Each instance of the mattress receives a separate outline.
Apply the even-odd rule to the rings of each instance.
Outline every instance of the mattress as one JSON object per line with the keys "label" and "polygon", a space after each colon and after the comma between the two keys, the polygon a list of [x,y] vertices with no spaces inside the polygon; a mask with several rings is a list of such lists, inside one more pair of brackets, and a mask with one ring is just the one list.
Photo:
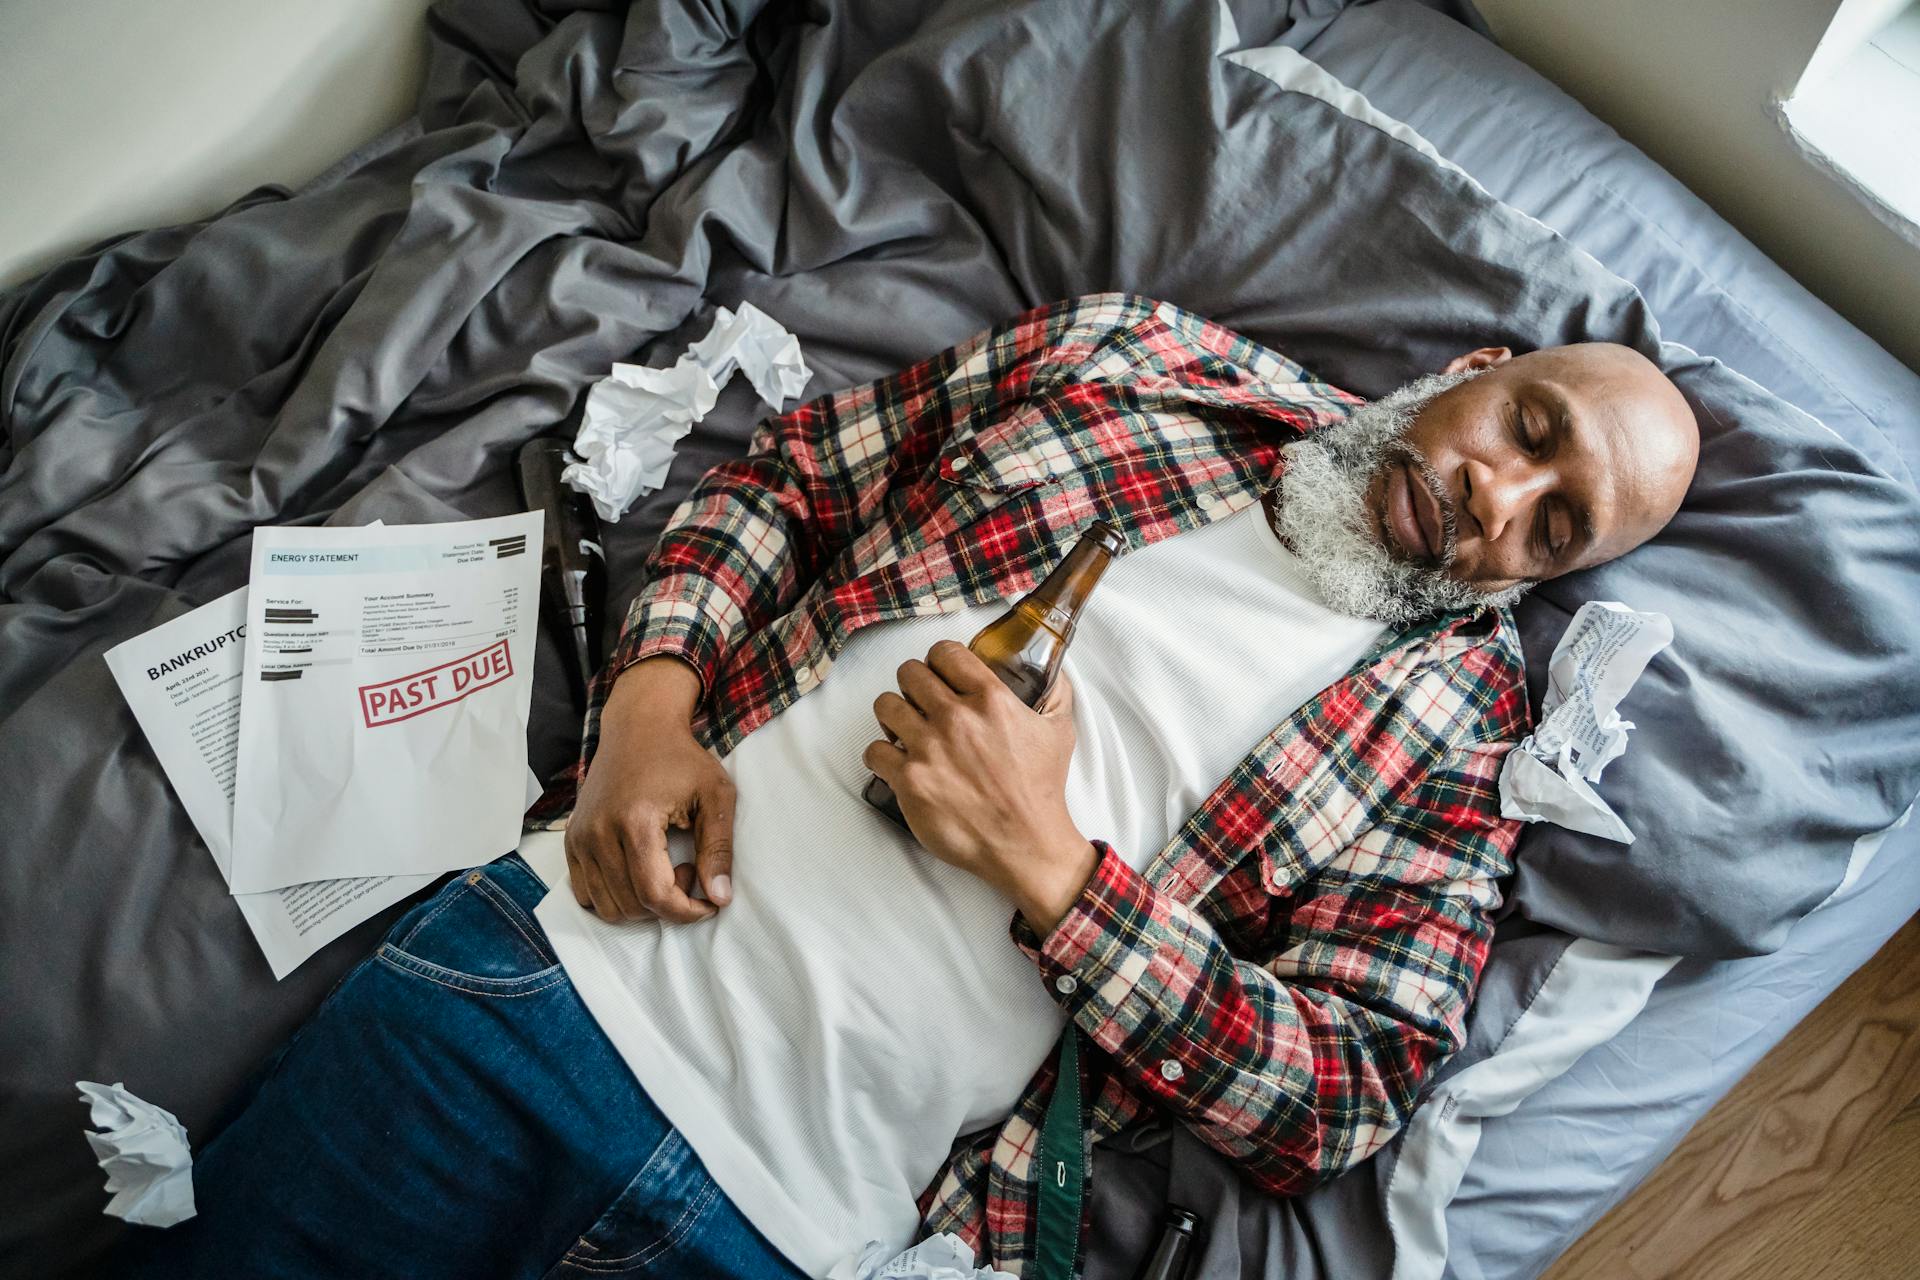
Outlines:
{"label": "mattress", "polygon": [[1644,1010],[1612,1040],[1592,1050],[1508,1115],[1483,1121],[1481,1140],[1446,1216],[1449,1247],[1444,1275],[1462,1280],[1515,1280],[1536,1276],[1659,1166],[1697,1121],[1803,1018],[1920,909],[1920,829],[1911,824],[1889,836],[1858,881],[1795,925],[1784,948],[1766,956],[1714,961],[1683,961],[1656,985]]}

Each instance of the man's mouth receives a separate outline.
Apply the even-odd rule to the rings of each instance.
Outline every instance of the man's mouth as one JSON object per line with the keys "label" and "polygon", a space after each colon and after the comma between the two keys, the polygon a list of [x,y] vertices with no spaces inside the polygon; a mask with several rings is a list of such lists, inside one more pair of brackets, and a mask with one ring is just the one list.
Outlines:
{"label": "man's mouth", "polygon": [[1440,563],[1445,546],[1444,519],[1437,499],[1411,460],[1398,460],[1382,475],[1382,522],[1401,552],[1409,559],[1431,565]]}

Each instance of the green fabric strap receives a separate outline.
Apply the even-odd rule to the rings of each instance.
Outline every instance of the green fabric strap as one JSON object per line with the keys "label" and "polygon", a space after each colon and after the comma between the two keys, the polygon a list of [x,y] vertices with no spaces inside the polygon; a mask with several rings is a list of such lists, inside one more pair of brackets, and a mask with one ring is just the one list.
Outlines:
{"label": "green fabric strap", "polygon": [[1086,1176],[1086,1130],[1084,1124],[1076,1029],[1070,1024],[1060,1042],[1056,1080],[1039,1135],[1035,1157],[1039,1193],[1035,1229],[1035,1268],[1022,1273],[1037,1280],[1071,1280],[1075,1276]]}

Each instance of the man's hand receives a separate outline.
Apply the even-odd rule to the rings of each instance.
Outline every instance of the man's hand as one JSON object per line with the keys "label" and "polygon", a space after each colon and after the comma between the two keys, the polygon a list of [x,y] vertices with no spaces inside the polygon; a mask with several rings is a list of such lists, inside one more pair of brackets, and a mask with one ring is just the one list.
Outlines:
{"label": "man's hand", "polygon": [[909,661],[898,670],[900,692],[882,694],[874,704],[876,718],[893,740],[870,742],[864,753],[865,765],[891,787],[915,836],[936,857],[975,875],[1005,893],[1039,933],[1050,933],[1080,894],[1098,862],[1097,850],[1076,828],[1065,803],[1065,786],[1075,741],[1071,688],[1062,678],[1041,711],[1028,708],[965,645],[944,640],[932,648],[925,662]]}
{"label": "man's hand", "polygon": [[[735,788],[717,759],[694,739],[689,724],[700,694],[699,675],[675,658],[657,657],[639,662],[620,675],[602,711],[599,743],[564,836],[573,893],[580,904],[610,922],[658,917],[683,923],[707,918],[729,901]],[[697,857],[693,864],[673,867],[666,843],[667,828],[693,825]],[[691,898],[696,876],[710,903]]]}

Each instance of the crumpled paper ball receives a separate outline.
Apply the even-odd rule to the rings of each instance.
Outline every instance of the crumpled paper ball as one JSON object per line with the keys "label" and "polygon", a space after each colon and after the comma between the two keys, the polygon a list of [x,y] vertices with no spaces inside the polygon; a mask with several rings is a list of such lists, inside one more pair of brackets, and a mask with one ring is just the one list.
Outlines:
{"label": "crumpled paper ball", "polygon": [[590,389],[573,450],[580,460],[563,469],[562,482],[589,496],[602,520],[615,523],[639,498],[662,488],[680,440],[714,407],[719,391],[736,371],[746,376],[762,400],[776,410],[801,393],[812,375],[801,355],[798,340],[765,313],[743,301],[737,313],[721,306],[709,332],[667,369],[620,363]]}
{"label": "crumpled paper ball", "polygon": [[103,1212],[135,1224],[166,1227],[192,1217],[196,1213],[191,1173],[191,1154],[186,1131],[173,1114],[132,1094],[120,1083],[108,1085],[82,1081],[75,1085],[90,1108],[92,1131],[85,1134],[99,1165],[107,1174],[105,1189],[112,1196]]}

